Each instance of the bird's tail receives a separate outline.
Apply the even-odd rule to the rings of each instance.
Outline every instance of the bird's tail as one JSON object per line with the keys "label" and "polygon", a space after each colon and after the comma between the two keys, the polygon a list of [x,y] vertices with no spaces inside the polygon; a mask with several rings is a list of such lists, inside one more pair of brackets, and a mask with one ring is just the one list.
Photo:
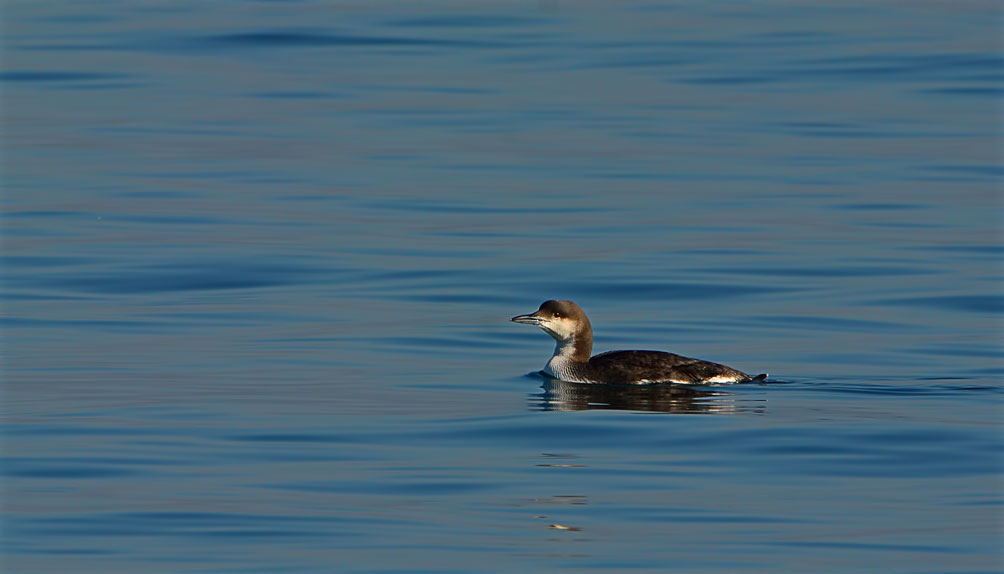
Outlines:
{"label": "bird's tail", "polygon": [[761,373],[750,378],[748,382],[760,382],[765,381],[768,376],[768,373]]}

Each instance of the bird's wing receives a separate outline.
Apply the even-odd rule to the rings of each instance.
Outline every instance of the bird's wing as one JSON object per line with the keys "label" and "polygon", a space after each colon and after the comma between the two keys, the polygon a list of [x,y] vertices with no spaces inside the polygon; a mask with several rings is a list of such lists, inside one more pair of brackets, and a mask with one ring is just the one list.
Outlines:
{"label": "bird's wing", "polygon": [[590,359],[591,371],[608,381],[629,383],[641,381],[652,382],[699,382],[719,373],[723,367],[709,362],[660,351],[632,350],[602,352]]}

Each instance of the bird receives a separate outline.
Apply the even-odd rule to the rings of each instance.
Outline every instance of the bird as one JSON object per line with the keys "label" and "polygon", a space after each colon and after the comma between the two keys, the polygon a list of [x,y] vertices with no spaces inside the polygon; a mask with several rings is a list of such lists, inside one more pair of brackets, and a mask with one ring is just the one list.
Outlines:
{"label": "bird", "polygon": [[530,314],[518,315],[511,318],[512,322],[538,326],[556,340],[555,352],[542,371],[551,377],[572,383],[617,384],[624,385],[666,383],[691,384],[741,383],[766,380],[766,373],[753,376],[724,365],[662,351],[642,350],[614,350],[591,356],[593,341],[592,327],[587,315],[575,302],[567,300],[548,300],[541,304],[538,310]]}

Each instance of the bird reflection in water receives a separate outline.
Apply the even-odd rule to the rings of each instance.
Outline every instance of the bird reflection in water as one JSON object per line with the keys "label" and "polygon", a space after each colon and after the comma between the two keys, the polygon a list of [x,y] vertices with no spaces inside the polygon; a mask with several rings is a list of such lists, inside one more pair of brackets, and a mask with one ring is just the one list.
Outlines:
{"label": "bird reflection in water", "polygon": [[766,400],[745,396],[744,398],[717,388],[687,386],[668,384],[638,385],[609,385],[574,383],[548,378],[541,387],[542,393],[530,395],[531,409],[543,411],[576,411],[592,409],[624,410],[681,414],[710,414],[761,413],[765,410]]}

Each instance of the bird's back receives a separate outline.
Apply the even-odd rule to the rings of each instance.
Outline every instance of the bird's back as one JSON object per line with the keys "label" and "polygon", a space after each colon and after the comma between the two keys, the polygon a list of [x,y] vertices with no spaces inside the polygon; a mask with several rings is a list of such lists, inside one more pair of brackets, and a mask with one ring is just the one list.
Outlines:
{"label": "bird's back", "polygon": [[589,378],[599,382],[622,384],[654,383],[665,382],[688,383],[723,383],[749,380],[751,377],[745,373],[720,364],[660,351],[640,350],[621,350],[602,353],[590,358],[587,369]]}

